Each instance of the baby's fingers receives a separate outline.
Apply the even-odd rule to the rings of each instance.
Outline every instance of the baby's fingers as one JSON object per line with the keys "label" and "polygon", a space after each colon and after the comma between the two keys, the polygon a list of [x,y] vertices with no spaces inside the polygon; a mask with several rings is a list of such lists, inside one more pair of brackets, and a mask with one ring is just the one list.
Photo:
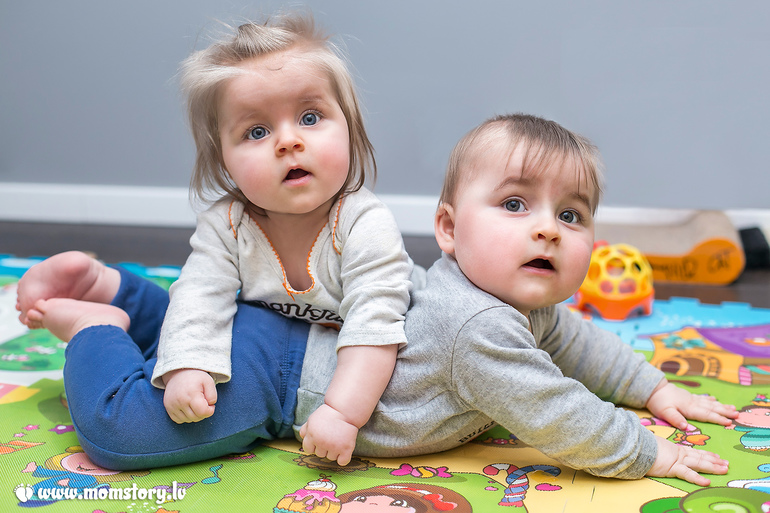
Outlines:
{"label": "baby's fingers", "polygon": [[167,408],[167,412],[169,416],[174,422],[178,424],[182,424],[192,422],[191,418],[193,414],[191,409],[187,407],[180,406],[175,408]]}
{"label": "baby's fingers", "polygon": [[338,465],[342,466],[346,466],[347,465],[351,462],[352,458],[352,450],[346,450],[339,454],[337,458],[336,458]]}
{"label": "baby's fingers", "polygon": [[687,452],[683,462],[687,466],[699,472],[705,472],[713,474],[726,474],[729,467],[729,462],[723,459],[717,454],[707,451],[691,448],[687,448]]}
{"label": "baby's fingers", "polygon": [[665,439],[656,436],[656,441],[658,445],[658,453],[654,463],[646,474],[653,477],[676,477],[700,486],[707,486],[711,481],[698,473],[726,474],[729,466],[728,462],[712,452],[676,445]]}
{"label": "baby's fingers", "polygon": [[738,418],[738,412],[733,406],[732,409],[727,409],[720,411],[713,411],[709,412],[700,419],[693,417],[696,420],[701,420],[715,424],[726,426],[732,424],[732,419]]}
{"label": "baby's fingers", "polygon": [[[305,434],[300,433],[303,438],[302,447],[303,451],[309,454],[316,454],[317,447],[313,441],[312,436],[307,436],[306,429],[305,427]],[[303,427],[307,425],[305,424]]]}
{"label": "baby's fingers", "polygon": [[708,409],[704,408],[697,417],[693,415],[693,419],[697,420],[701,420],[715,424],[719,424],[726,426],[732,423],[732,419],[738,418],[738,410],[731,404],[725,404],[715,401],[708,405]]}
{"label": "baby's fingers", "polygon": [[665,421],[672,426],[683,431],[694,429],[689,423],[683,413],[674,407],[669,407],[658,413],[658,417]]}
{"label": "baby's fingers", "polygon": [[200,396],[192,401],[189,408],[190,412],[188,414],[190,422],[196,422],[210,417],[214,414],[215,406],[211,404],[202,396]]}
{"label": "baby's fingers", "polygon": [[690,468],[684,465],[680,465],[681,468],[674,467],[674,476],[696,485],[705,487],[710,485],[711,483],[710,479],[704,477],[699,474]]}
{"label": "baby's fingers", "polygon": [[712,397],[701,397],[687,410],[686,415],[693,420],[703,421],[721,425],[729,425],[733,419],[737,418],[738,413],[734,405],[722,404]]}
{"label": "baby's fingers", "polygon": [[700,475],[699,472],[714,474],[726,474],[730,463],[711,452],[687,448],[685,455],[672,469],[675,476],[697,485],[702,486],[709,486],[710,480]]}

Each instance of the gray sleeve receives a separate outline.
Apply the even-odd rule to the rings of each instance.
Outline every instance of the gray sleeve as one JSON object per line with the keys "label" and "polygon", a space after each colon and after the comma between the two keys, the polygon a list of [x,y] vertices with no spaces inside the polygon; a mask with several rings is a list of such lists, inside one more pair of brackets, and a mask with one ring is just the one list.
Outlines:
{"label": "gray sleeve", "polygon": [[404,331],[404,319],[410,300],[412,262],[405,250],[401,234],[391,213],[386,206],[368,192],[361,191],[357,198],[350,196],[350,206],[340,217],[340,225],[335,231],[340,238],[341,263],[340,276],[343,292],[339,313],[344,320],[338,339],[338,348],[353,345],[370,345],[374,346],[396,344],[403,346],[407,341]]}
{"label": "gray sleeve", "polygon": [[300,428],[314,411],[323,404],[326,390],[330,384],[336,368],[337,357],[335,348],[339,331],[314,323],[310,327],[297,396],[297,405],[295,409],[294,428],[296,438],[300,441],[299,432]]}
{"label": "gray sleeve", "polygon": [[615,404],[622,404],[637,408],[643,408],[652,392],[665,376],[661,371],[648,363],[643,355],[635,352],[615,334],[603,329],[562,305],[558,305],[552,308],[539,311],[533,316],[533,324],[542,319],[542,326],[540,330],[534,329],[535,333],[543,332],[538,346],[549,354],[554,362],[564,374],[579,381],[599,397]]}
{"label": "gray sleeve", "polygon": [[170,302],[161,331],[158,349],[158,357],[151,383],[158,388],[163,388],[162,375],[170,371],[185,368],[199,369],[210,373],[216,382],[227,382],[231,376],[230,352],[231,348],[232,322],[237,308],[236,301],[237,293],[241,286],[237,245],[226,211],[224,217],[217,204],[199,216],[196,231],[191,239],[192,252],[182,269],[180,277],[170,288]]}
{"label": "gray sleeve", "polygon": [[512,315],[513,311],[505,306],[482,311],[466,323],[455,341],[452,380],[458,394],[469,406],[482,412],[505,427],[524,442],[566,465],[600,476],[634,479],[644,476],[655,460],[657,447],[653,434],[641,426],[637,416],[600,399],[579,382],[564,375],[546,352],[535,347],[534,336]]}

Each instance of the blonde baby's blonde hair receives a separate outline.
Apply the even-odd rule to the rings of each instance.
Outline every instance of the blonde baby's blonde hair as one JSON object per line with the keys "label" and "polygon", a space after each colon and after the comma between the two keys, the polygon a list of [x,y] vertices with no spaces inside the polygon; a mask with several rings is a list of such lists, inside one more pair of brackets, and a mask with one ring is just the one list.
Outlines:
{"label": "blonde baby's blonde hair", "polygon": [[218,102],[224,84],[242,71],[237,66],[243,61],[295,48],[303,53],[309,64],[318,66],[326,75],[348,124],[350,161],[347,178],[340,193],[354,192],[363,186],[367,178],[376,179],[376,167],[373,148],[366,133],[352,77],[339,49],[318,29],[310,13],[290,13],[270,18],[263,23],[251,22],[244,23],[205,49],[194,53],[181,64],[181,88],[186,97],[189,121],[196,148],[196,154],[190,189],[191,198],[206,201],[216,200],[224,194],[248,203],[246,198],[231,179],[223,163],[219,131]]}
{"label": "blonde baby's blonde hair", "polygon": [[[510,114],[496,116],[487,120],[466,134],[457,144],[451,153],[439,203],[453,205],[458,189],[462,184],[473,179],[473,163],[481,154],[494,149],[507,151],[510,156],[516,148],[522,147],[524,151],[522,172],[527,173],[557,160],[573,162],[590,192],[591,209],[594,215],[603,191],[603,165],[597,147],[584,137],[574,133],[555,122],[527,114]],[[501,142],[506,146],[502,148],[492,148]]]}

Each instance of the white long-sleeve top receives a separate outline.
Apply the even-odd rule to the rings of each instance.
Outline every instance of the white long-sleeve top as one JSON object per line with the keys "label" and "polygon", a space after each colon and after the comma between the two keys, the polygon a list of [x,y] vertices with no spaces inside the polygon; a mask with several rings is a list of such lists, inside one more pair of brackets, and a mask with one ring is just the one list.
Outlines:
{"label": "white long-sleeve top", "polygon": [[163,388],[162,375],[173,370],[191,368],[208,371],[217,382],[227,382],[231,376],[230,356],[232,323],[237,307],[235,299],[251,302],[291,317],[340,329],[336,348],[355,345],[405,345],[404,318],[409,304],[412,264],[404,248],[402,238],[391,212],[368,190],[363,189],[339,199],[330,210],[328,222],[319,233],[308,256],[308,271],[313,285],[306,291],[293,290],[286,277],[280,260],[271,243],[257,223],[246,213],[244,203],[230,199],[221,200],[199,215],[196,230],[191,239],[192,252],[182,269],[179,279],[170,287],[170,302],[161,331],[157,362],[152,379],[153,386]]}

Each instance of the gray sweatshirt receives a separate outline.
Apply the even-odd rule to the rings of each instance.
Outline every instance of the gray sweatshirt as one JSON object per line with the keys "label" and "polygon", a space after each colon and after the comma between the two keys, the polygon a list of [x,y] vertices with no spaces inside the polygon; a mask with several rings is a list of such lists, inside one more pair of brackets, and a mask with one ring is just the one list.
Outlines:
{"label": "gray sweatshirt", "polygon": [[[394,457],[437,452],[457,447],[497,423],[509,430],[524,443],[573,468],[582,469],[594,475],[632,479],[643,477],[656,458],[657,446],[653,434],[642,426],[635,414],[616,407],[615,403],[641,408],[664,375],[613,334],[603,330],[559,304],[531,312],[530,321],[511,306],[475,287],[463,274],[452,257],[445,254],[427,272],[427,284],[421,285],[418,277],[405,328],[409,344],[400,351],[394,374],[368,423],[359,431],[355,455],[373,457]],[[296,420],[296,430],[323,401],[323,394],[330,381],[335,362],[336,333],[315,325],[311,330],[301,380]]]}

